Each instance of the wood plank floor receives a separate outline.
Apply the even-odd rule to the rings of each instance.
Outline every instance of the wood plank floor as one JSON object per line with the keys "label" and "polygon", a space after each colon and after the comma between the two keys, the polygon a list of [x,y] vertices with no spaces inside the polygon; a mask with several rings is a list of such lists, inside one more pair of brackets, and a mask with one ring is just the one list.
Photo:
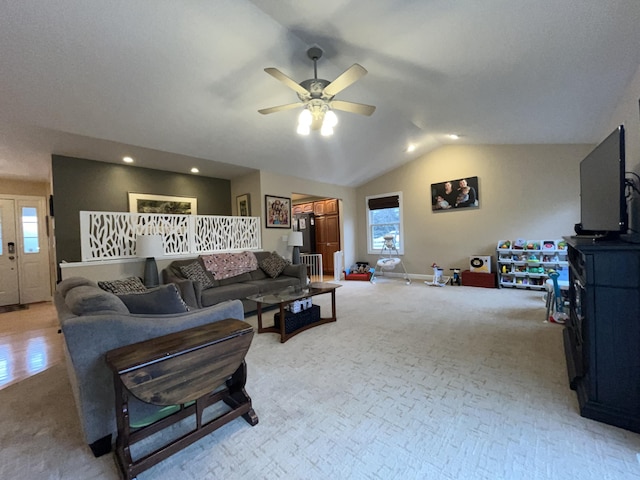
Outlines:
{"label": "wood plank floor", "polygon": [[43,302],[29,305],[26,309],[10,312],[0,313],[0,390],[49,368],[58,363],[63,362],[63,340],[62,335],[57,333],[59,328],[56,311],[52,302]]}

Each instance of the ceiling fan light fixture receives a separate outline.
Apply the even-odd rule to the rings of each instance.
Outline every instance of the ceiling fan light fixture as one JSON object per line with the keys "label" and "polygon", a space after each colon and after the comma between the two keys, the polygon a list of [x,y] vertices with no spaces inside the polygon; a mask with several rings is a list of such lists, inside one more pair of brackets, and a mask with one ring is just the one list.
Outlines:
{"label": "ceiling fan light fixture", "polygon": [[304,108],[300,113],[298,117],[298,122],[299,126],[305,126],[309,127],[312,123],[313,117],[312,113],[306,108]]}
{"label": "ceiling fan light fixture", "polygon": [[324,116],[323,122],[323,126],[326,125],[331,128],[335,127],[338,122],[338,118],[334,111],[328,109]]}
{"label": "ceiling fan light fixture", "polygon": [[304,125],[299,123],[296,130],[299,135],[309,135],[310,131],[310,126],[308,125]]}
{"label": "ceiling fan light fixture", "polygon": [[325,121],[322,126],[320,132],[322,136],[329,136],[333,135],[334,131],[332,126],[327,125]]}

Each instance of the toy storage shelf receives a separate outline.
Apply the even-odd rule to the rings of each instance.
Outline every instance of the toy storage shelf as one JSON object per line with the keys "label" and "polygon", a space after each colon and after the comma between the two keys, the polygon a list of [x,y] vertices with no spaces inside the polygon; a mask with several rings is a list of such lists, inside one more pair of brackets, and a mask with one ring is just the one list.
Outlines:
{"label": "toy storage shelf", "polygon": [[496,248],[498,272],[498,287],[542,290],[546,289],[546,281],[549,277],[549,271],[552,270],[568,272],[567,247],[565,240],[500,240]]}

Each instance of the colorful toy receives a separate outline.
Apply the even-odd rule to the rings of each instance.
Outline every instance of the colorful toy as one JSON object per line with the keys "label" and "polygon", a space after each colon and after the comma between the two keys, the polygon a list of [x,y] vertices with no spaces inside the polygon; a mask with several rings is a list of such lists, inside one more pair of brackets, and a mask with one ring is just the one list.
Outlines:
{"label": "colorful toy", "polygon": [[[553,283],[554,294],[555,300],[554,305],[554,310],[549,317],[549,322],[563,324],[567,321],[568,315],[564,311],[564,302],[559,284],[558,283],[558,278],[560,275],[557,271],[553,270],[549,270],[549,276]],[[548,292],[547,295],[551,295],[551,292]]]}
{"label": "colorful toy", "polygon": [[449,269],[453,271],[453,274],[451,280],[451,284],[461,286],[460,268],[451,268]]}

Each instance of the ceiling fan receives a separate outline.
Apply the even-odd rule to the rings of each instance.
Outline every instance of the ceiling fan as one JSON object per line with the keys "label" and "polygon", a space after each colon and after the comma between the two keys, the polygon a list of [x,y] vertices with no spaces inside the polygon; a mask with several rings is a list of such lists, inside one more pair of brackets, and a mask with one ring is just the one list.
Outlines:
{"label": "ceiling fan", "polygon": [[337,110],[369,116],[375,111],[375,106],[333,99],[335,95],[354,83],[367,73],[366,69],[358,64],[352,65],[332,82],[317,78],[317,60],[322,57],[323,51],[317,47],[312,47],[307,50],[308,57],[314,61],[314,78],[297,83],[275,67],[265,68],[265,72],[277,79],[296,92],[300,102],[288,104],[257,110],[262,114],[269,114],[304,106],[299,118],[298,133],[305,135],[311,130],[321,130],[322,135],[332,135],[334,126],[337,122],[337,118],[333,110]]}

